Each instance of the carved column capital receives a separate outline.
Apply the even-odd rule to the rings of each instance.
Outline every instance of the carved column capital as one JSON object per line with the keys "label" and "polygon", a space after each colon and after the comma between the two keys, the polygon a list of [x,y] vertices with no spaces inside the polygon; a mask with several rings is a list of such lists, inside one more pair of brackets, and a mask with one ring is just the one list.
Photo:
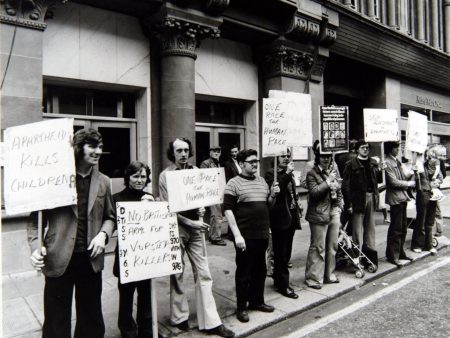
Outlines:
{"label": "carved column capital", "polygon": [[281,45],[268,50],[262,58],[262,68],[264,77],[267,78],[278,76],[282,76],[305,80],[307,77],[313,63],[313,58],[311,53],[300,51]]}
{"label": "carved column capital", "polygon": [[8,24],[22,26],[42,30],[46,29],[45,19],[53,16],[52,9],[57,5],[67,2],[67,0],[0,0],[0,22]]}
{"label": "carved column capital", "polygon": [[304,42],[311,42],[326,46],[331,45],[336,40],[337,34],[337,27],[336,27],[328,22],[328,17],[324,14],[321,21],[304,15],[296,14],[286,28],[285,35],[294,40]]}
{"label": "carved column capital", "polygon": [[200,43],[201,40],[207,38],[220,38],[220,29],[213,27],[205,26],[171,17],[166,17],[158,27],[159,35],[162,49],[161,54],[163,56],[176,55],[187,56],[196,59],[197,56],[195,52]]}

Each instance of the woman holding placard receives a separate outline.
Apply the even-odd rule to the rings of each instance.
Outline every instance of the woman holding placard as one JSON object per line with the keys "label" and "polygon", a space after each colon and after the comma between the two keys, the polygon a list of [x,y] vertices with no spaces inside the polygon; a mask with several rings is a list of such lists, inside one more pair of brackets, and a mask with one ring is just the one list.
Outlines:
{"label": "woman holding placard", "polygon": [[[118,280],[119,298],[119,303],[118,326],[123,338],[148,337],[153,337],[152,328],[151,291],[151,280],[150,279],[122,284]],[[151,181],[149,167],[141,162],[133,161],[126,168],[124,174],[124,179],[125,189],[113,196],[114,202],[118,202],[139,201],[143,200],[154,201],[154,196],[144,191],[144,189]],[[120,277],[119,266],[119,251],[117,245],[115,255],[115,259],[113,269],[113,273],[116,277]],[[135,322],[132,315],[133,311],[133,302],[135,289],[138,295],[137,304],[137,317]]]}

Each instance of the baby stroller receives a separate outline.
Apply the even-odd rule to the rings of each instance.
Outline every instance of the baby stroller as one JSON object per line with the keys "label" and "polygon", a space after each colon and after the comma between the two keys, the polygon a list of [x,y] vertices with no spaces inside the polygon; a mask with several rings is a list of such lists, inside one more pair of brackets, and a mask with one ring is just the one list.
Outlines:
{"label": "baby stroller", "polygon": [[338,250],[336,254],[336,266],[341,267],[347,265],[350,263],[356,268],[355,275],[358,278],[363,278],[365,274],[365,269],[371,273],[376,272],[378,267],[378,259],[376,251],[363,246],[362,251],[352,240],[345,230],[341,229],[339,234],[338,243]]}

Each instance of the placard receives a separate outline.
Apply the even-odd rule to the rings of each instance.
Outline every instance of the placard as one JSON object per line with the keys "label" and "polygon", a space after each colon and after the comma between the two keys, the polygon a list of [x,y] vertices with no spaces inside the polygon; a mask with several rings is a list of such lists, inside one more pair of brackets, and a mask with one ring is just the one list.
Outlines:
{"label": "placard", "polygon": [[399,141],[399,135],[398,114],[396,110],[388,109],[366,109],[366,107],[363,111],[364,117],[364,123],[365,141],[370,142],[378,142],[395,141]]}
{"label": "placard", "polygon": [[263,112],[262,153],[262,157],[276,156],[286,152],[288,145],[288,125],[289,123],[287,111],[287,101],[283,98],[263,98]]}
{"label": "placard", "polygon": [[119,256],[120,278],[121,283],[126,283],[170,275],[183,272],[183,268],[181,258],[181,250],[178,230],[177,215],[169,212],[168,202],[155,202],[144,201],[140,202],[117,202],[117,214]]}
{"label": "placard", "polygon": [[4,155],[5,176],[4,181],[5,210],[9,215],[59,207],[77,203],[74,151],[71,144],[73,136],[73,119],[64,118],[23,125],[6,129],[4,140],[6,151]]}
{"label": "placard", "polygon": [[413,111],[408,111],[408,120],[406,138],[406,151],[411,151],[419,153],[424,153],[426,149],[428,141],[428,122],[426,116]]}
{"label": "placard", "polygon": [[341,151],[348,151],[349,147],[348,136],[348,107],[344,106],[320,106],[319,118],[320,138],[321,153],[329,153]]}
{"label": "placard", "polygon": [[313,144],[311,96],[310,94],[306,94],[294,92],[288,92],[276,90],[269,90],[269,98],[284,98],[287,103],[287,108],[288,129],[287,133],[288,137],[287,145],[294,147],[309,147]]}
{"label": "placard", "polygon": [[199,208],[223,203],[224,191],[226,184],[224,168],[209,168],[205,169],[194,169],[170,171],[166,172],[169,208],[171,212],[176,212]]}

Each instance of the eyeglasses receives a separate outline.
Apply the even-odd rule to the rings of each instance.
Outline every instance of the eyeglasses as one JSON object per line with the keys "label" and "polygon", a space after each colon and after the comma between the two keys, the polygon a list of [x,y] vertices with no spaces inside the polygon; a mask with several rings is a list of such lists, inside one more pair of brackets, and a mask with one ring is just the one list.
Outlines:
{"label": "eyeglasses", "polygon": [[247,161],[243,161],[247,163],[248,163],[252,165],[258,164],[260,161],[259,159],[254,159],[256,160]]}
{"label": "eyeglasses", "polygon": [[284,158],[288,158],[291,156],[289,155],[281,155],[279,157]]}

